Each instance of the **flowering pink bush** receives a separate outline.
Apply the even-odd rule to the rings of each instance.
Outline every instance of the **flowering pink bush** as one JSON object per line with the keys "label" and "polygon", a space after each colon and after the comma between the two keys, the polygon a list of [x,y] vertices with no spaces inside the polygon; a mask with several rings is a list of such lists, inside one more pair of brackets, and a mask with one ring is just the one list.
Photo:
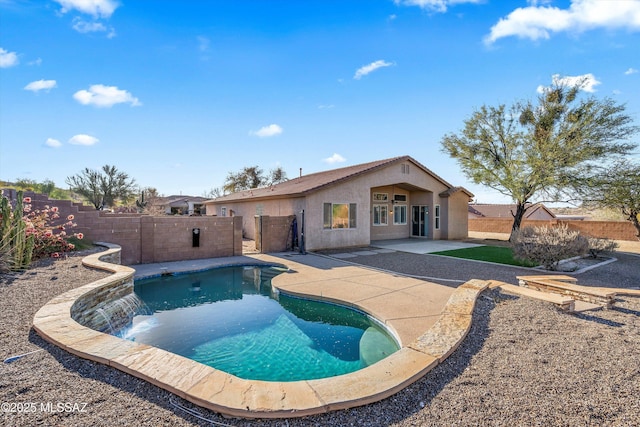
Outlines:
{"label": "flowering pink bush", "polygon": [[24,214],[23,218],[26,224],[26,232],[27,236],[34,235],[34,242],[33,259],[47,256],[51,256],[57,258],[74,249],[74,245],[67,240],[72,236],[78,239],[83,239],[83,233],[73,233],[70,237],[67,233],[66,229],[75,227],[77,224],[73,222],[74,216],[72,215],[67,216],[66,220],[60,221],[59,208],[46,206],[41,210],[31,210],[30,198],[26,197],[24,200]]}

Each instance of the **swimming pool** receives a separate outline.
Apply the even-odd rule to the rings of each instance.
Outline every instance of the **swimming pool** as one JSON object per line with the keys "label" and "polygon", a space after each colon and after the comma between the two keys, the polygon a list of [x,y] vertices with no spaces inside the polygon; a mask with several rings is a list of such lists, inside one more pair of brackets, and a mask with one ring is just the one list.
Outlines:
{"label": "swimming pool", "polygon": [[379,322],[362,312],[339,305],[299,298],[276,292],[271,285],[271,279],[287,270],[276,266],[245,265],[217,268],[201,272],[151,278],[135,281],[134,292],[146,306],[145,311],[136,315],[126,327],[114,332],[118,337],[164,349],[244,379],[272,381],[297,381],[330,377],[350,373],[378,362],[399,349],[398,343]]}

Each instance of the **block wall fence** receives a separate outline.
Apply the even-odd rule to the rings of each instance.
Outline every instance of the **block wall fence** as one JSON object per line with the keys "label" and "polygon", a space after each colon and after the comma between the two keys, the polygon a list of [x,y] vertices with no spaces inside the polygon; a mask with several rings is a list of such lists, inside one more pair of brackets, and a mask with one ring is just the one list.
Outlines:
{"label": "block wall fence", "polygon": [[[88,240],[95,242],[107,242],[122,246],[121,261],[123,265],[234,256],[242,255],[242,217],[187,216],[154,216],[132,213],[108,213],[96,210],[91,206],[86,206],[66,200],[51,200],[43,195],[25,192],[24,197],[31,197],[32,210],[42,210],[46,206],[58,208],[60,217],[54,224],[64,223],[67,216],[72,215],[77,226],[67,231],[83,233]],[[193,229],[199,229],[199,246],[193,247]],[[4,196],[15,199],[15,192],[4,190]]]}
{"label": "block wall fence", "polygon": [[292,225],[295,215],[285,216],[264,216],[255,216],[255,242],[256,250],[262,253],[284,252],[292,249]]}
{"label": "block wall fence", "polygon": [[[595,221],[565,220],[553,219],[551,220],[523,220],[522,227],[557,226],[565,224],[572,230],[577,230],[586,235],[594,237],[607,238],[614,240],[620,240],[637,241],[636,234],[636,230],[632,223],[628,221]],[[470,218],[468,222],[469,226],[469,231],[480,232],[503,233],[510,234],[513,222],[512,218]]]}

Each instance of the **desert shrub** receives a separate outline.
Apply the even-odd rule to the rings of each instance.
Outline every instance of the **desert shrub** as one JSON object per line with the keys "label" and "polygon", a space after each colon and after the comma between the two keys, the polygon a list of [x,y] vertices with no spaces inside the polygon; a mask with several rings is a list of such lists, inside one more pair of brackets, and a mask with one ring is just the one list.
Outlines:
{"label": "desert shrub", "polygon": [[581,235],[579,231],[571,230],[565,225],[554,227],[526,227],[521,229],[515,233],[512,239],[512,247],[515,258],[536,262],[549,270],[556,270],[559,262],[565,259],[586,254],[589,247],[588,239]]}
{"label": "desert shrub", "polygon": [[14,207],[4,196],[0,201],[0,234],[2,238],[0,242],[0,271],[18,270],[27,268],[34,259],[47,256],[58,257],[65,253],[74,249],[75,245],[70,242],[68,238],[83,239],[82,233],[75,233],[68,235],[66,229],[76,227],[71,214],[61,221],[57,208],[47,206],[42,210],[31,210],[31,199],[23,196],[20,190]]}
{"label": "desert shrub", "polygon": [[1,271],[18,270],[28,267],[32,259],[34,244],[34,238],[26,233],[27,225],[23,215],[28,210],[28,206],[23,205],[22,192],[18,192],[18,200],[15,206],[12,206],[8,199],[4,197],[0,200],[0,265]]}
{"label": "desert shrub", "polygon": [[603,253],[612,252],[616,250],[619,246],[615,241],[606,238],[588,237],[588,249],[589,255],[593,258],[597,258]]}

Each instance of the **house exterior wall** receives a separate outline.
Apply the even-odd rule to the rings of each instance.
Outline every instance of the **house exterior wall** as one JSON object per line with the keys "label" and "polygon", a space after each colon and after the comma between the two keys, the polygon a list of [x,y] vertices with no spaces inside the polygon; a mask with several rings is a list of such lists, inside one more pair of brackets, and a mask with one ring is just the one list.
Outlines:
{"label": "house exterior wall", "polygon": [[286,199],[282,199],[255,201],[251,201],[231,202],[219,205],[207,204],[207,215],[215,215],[221,217],[224,209],[227,217],[234,216],[242,216],[242,223],[243,237],[255,240],[256,236],[255,216],[263,215],[277,217],[298,214],[304,207],[304,198],[292,198]]}
{"label": "house exterior wall", "polygon": [[[371,174],[364,174],[307,196],[305,225],[306,249],[311,250],[366,245],[372,240],[411,237],[411,205],[425,205],[429,207],[429,223],[428,238],[442,238],[442,228],[436,233],[434,229],[434,204],[441,204],[441,216],[449,215],[442,197],[437,195],[449,188],[411,162],[391,164]],[[372,192],[385,192],[381,189],[389,190],[389,198],[393,200],[393,194],[407,194],[407,225],[395,227],[387,226],[387,231],[381,226],[373,227]],[[323,203],[357,203],[357,223],[355,229],[323,229]],[[457,227],[466,227],[466,219],[468,198],[461,192],[455,195],[465,200],[462,207],[457,198],[454,207],[462,209],[462,214],[449,218],[449,223]],[[449,234],[466,236],[467,230]],[[394,221],[389,214],[389,222]],[[392,211],[392,203],[388,208]]]}
{"label": "house exterior wall", "polygon": [[463,239],[468,237],[468,224],[469,220],[467,214],[468,198],[463,192],[458,192],[447,198],[442,198],[441,209],[441,219],[442,239],[454,240],[459,239]]}
{"label": "house exterior wall", "polygon": [[[354,180],[343,184],[319,191],[307,196],[304,221],[305,243],[305,249],[310,250],[367,245],[370,243],[370,193],[367,187],[362,187],[362,183],[357,184]],[[356,228],[330,229],[324,229],[323,208],[324,203],[356,203]]]}
{"label": "house exterior wall", "polygon": [[[377,187],[372,188],[370,192],[371,207],[370,210],[371,220],[371,227],[370,240],[379,240],[396,239],[408,237],[411,232],[411,213],[410,208],[412,201],[415,196],[408,190],[398,188],[390,184],[389,186]],[[405,195],[407,199],[407,203],[401,203],[407,206],[407,219],[406,224],[396,224],[393,211],[395,205],[393,202],[394,195]],[[373,205],[386,206],[388,214],[387,225],[378,225],[374,224],[373,215]],[[385,194],[389,197],[387,201],[373,200],[374,193],[379,194]]]}

